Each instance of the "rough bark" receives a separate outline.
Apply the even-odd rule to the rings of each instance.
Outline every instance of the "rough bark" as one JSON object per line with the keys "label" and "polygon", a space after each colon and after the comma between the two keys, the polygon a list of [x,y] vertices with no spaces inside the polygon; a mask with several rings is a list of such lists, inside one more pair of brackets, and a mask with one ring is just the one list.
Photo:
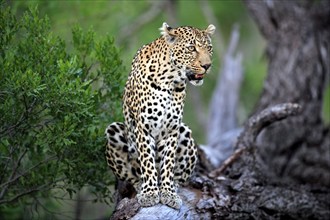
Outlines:
{"label": "rough bark", "polygon": [[[270,107],[258,114],[250,118],[239,138],[237,144],[241,154],[231,161],[229,172],[223,173],[223,171],[215,170],[209,174],[210,166],[203,164],[199,164],[198,172],[189,185],[180,189],[179,194],[185,203],[179,211],[160,204],[152,207],[145,208],[141,208],[134,197],[134,193],[121,200],[118,205],[112,219],[220,219],[248,219],[252,218],[259,219],[325,219],[330,213],[328,209],[330,203],[327,199],[327,189],[320,189],[316,192],[310,189],[306,189],[303,187],[289,187],[286,185],[277,185],[269,184],[266,179],[261,173],[260,160],[254,145],[256,138],[261,130],[273,123],[284,119],[289,116],[296,115],[301,112],[301,108],[298,104],[287,103]],[[201,154],[200,159],[200,163],[205,161]],[[242,169],[241,165],[245,165],[246,169]]]}
{"label": "rough bark", "polygon": [[264,84],[262,95],[256,109],[257,112],[267,107],[278,103],[289,102],[299,103],[304,109],[299,116],[274,124],[264,131],[258,141],[258,145],[262,159],[265,163],[267,172],[272,175],[279,176],[284,180],[330,186],[330,144],[329,128],[325,128],[322,122],[322,107],[323,95],[330,72],[329,63],[330,13],[330,1],[246,1],[247,6],[267,41],[267,56],[269,60],[268,74]]}
{"label": "rough bark", "polygon": [[[245,1],[247,6],[267,41],[267,55],[269,62],[268,73],[260,100],[256,108],[256,115],[264,109],[279,103],[292,102],[298,103],[301,108],[300,114],[273,123],[261,132],[255,141],[248,143],[246,149],[242,154],[225,172],[234,191],[230,212],[222,210],[221,215],[227,215],[228,219],[236,219],[252,217],[258,219],[328,219],[330,215],[329,189],[330,165],[330,136],[329,129],[322,124],[321,114],[324,88],[329,72],[328,58],[329,50],[329,24],[330,6],[328,1],[251,1]],[[241,149],[239,142],[236,149]],[[237,207],[235,214],[232,207]]]}

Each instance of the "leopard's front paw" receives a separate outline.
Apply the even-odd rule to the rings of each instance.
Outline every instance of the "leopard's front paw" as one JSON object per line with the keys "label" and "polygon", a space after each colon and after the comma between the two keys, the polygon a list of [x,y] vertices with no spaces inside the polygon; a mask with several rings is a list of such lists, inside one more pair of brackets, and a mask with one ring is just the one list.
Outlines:
{"label": "leopard's front paw", "polygon": [[176,209],[180,209],[180,208],[182,205],[182,201],[180,197],[174,192],[168,191],[162,191],[160,195],[160,199],[161,203],[169,206]]}
{"label": "leopard's front paw", "polygon": [[159,191],[157,190],[153,190],[155,191],[152,191],[144,193],[140,192],[141,193],[137,194],[137,199],[140,205],[146,207],[152,206],[158,204],[160,200],[159,197]]}

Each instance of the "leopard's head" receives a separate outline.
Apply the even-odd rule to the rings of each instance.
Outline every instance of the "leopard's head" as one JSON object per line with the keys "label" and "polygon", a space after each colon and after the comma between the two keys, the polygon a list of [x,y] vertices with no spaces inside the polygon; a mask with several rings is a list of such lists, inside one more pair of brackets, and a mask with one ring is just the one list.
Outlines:
{"label": "leopard's head", "polygon": [[211,40],[211,36],[214,32],[216,28],[212,24],[208,26],[205,30],[201,30],[192,27],[186,26],[175,28],[171,28],[167,23],[163,23],[162,27],[160,29],[162,35],[169,46],[170,50],[170,59],[172,64],[177,68],[185,73],[185,77],[192,84],[198,86],[203,84],[203,79],[205,75],[210,71],[211,64],[213,51]]}

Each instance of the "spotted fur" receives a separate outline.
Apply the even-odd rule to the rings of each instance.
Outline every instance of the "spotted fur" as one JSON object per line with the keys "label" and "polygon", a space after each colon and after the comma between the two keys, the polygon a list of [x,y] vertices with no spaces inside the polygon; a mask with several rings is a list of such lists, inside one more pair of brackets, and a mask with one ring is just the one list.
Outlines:
{"label": "spotted fur", "polygon": [[126,83],[123,99],[123,111],[125,119],[125,123],[114,122],[106,128],[107,145],[106,152],[107,163],[119,179],[129,181],[138,190],[137,199],[142,206],[151,206],[160,202],[176,209],[181,207],[182,201],[176,192],[177,185],[182,184],[190,177],[194,169],[197,158],[196,147],[189,128],[182,123],[183,110],[186,93],[186,85],[188,81],[194,85],[202,85],[204,75],[208,73],[211,65],[212,49],[211,36],[216,28],[210,24],[206,30],[201,30],[186,26],[171,29],[165,22],[161,28],[161,37],[149,44],[141,47],[133,59],[131,72]]}

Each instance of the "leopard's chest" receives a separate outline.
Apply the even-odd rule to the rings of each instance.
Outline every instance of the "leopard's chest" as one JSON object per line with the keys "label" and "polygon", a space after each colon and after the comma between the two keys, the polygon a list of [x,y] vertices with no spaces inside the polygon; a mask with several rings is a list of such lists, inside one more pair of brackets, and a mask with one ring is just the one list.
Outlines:
{"label": "leopard's chest", "polygon": [[173,129],[178,129],[182,119],[183,113],[183,104],[184,106],[183,100],[177,99],[175,95],[166,91],[153,91],[153,96],[152,94],[153,99],[146,103],[147,105],[144,112],[143,110],[141,116],[144,117],[144,121],[146,128],[148,128],[150,134],[156,139],[160,139],[166,137]]}

